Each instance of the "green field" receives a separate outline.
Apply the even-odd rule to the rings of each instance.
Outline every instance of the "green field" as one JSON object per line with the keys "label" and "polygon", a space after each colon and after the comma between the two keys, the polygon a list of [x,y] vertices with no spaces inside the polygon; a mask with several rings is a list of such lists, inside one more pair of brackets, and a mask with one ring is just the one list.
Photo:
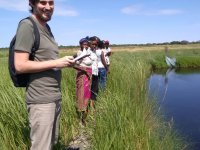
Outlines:
{"label": "green field", "polygon": [[[162,115],[159,111],[156,104],[156,97],[153,101],[148,99],[148,88],[146,84],[147,79],[151,73],[152,69],[165,68],[167,67],[164,58],[163,46],[135,46],[131,47],[112,47],[114,52],[111,58],[111,72],[108,76],[107,88],[106,91],[99,94],[99,98],[96,105],[96,113],[91,113],[88,119],[88,124],[85,130],[86,134],[90,136],[91,148],[93,150],[120,150],[124,149],[129,150],[174,150],[187,149],[188,143],[185,142],[183,137],[180,137],[173,127],[173,122],[165,122],[162,117]],[[0,87],[0,149],[7,150],[24,150],[28,149],[30,145],[29,136],[29,131],[26,108],[24,98],[24,89],[16,88],[13,86],[8,73],[7,60],[8,52],[4,50],[0,50],[0,68],[1,72]],[[76,72],[72,69],[64,69],[62,73],[62,91],[63,95],[61,123],[60,130],[60,138],[59,143],[55,149],[66,149],[71,140],[80,133],[78,121],[76,117],[75,102],[75,80]],[[196,44],[193,45],[186,45],[173,47],[169,46],[171,56],[175,56],[180,67],[199,67],[200,45]],[[61,50],[61,56],[66,55],[71,55],[75,53],[74,49]]]}

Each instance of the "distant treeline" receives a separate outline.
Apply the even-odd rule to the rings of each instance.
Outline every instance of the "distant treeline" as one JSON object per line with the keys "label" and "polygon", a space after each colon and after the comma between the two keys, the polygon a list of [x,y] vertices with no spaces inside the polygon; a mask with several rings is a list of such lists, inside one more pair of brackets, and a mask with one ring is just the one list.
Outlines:
{"label": "distant treeline", "polygon": [[179,45],[180,43],[180,45],[195,44],[200,44],[200,40],[198,41],[196,41],[190,42],[186,40],[181,40],[183,41],[175,41],[169,42],[157,43],[153,43],[139,44],[114,44],[110,45],[111,47],[114,46],[146,46],[161,45]]}
{"label": "distant treeline", "polygon": [[[198,41],[196,41],[190,42],[186,40],[181,40],[183,41],[176,41],[168,42],[158,43],[154,43],[138,44],[111,44],[110,47],[114,47],[119,46],[119,47],[126,46],[141,46],[156,45],[175,45],[179,44],[181,45],[194,44],[200,44],[200,40]],[[66,46],[60,45],[59,48],[60,49],[74,48],[78,48],[79,46],[80,45],[72,46],[74,45]],[[8,47],[3,47],[5,48],[0,48],[0,50],[8,50]]]}
{"label": "distant treeline", "polygon": [[[190,42],[186,40],[181,40],[183,41],[174,41],[170,42],[158,43],[153,43],[139,44],[111,44],[110,47],[115,47],[120,46],[118,47],[131,46],[148,46],[152,45],[150,46],[155,45],[176,45],[180,44],[180,45],[195,44],[200,44],[200,40],[198,41],[196,41]],[[78,47],[77,48],[80,46],[66,46],[60,45],[59,48],[61,49],[74,48]]]}

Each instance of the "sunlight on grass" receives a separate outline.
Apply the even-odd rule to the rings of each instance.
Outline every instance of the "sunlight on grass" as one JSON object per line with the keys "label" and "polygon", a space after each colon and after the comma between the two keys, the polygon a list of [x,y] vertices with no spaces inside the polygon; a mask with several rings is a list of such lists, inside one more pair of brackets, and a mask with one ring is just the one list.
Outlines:
{"label": "sunlight on grass", "polygon": [[[129,51],[116,50],[111,57],[111,64],[110,68],[111,72],[108,76],[107,87],[106,91],[100,92],[98,100],[96,104],[96,112],[91,113],[88,119],[88,125],[86,129],[90,136],[93,150],[158,150],[177,150],[182,149],[186,146],[181,137],[178,136],[171,123],[164,122],[162,115],[158,113],[155,101],[150,101],[148,98],[148,87],[146,87],[146,80],[150,74],[151,68],[150,61],[156,61],[158,57],[161,60],[163,56],[163,51],[149,51],[155,47],[144,48],[148,50],[146,51],[129,52],[130,49],[126,47]],[[23,150],[28,149],[30,145],[29,136],[29,131],[26,107],[24,97],[24,89],[17,88],[13,87],[12,83],[9,76],[7,66],[7,51],[2,52],[1,50],[0,55],[1,56],[0,63],[1,76],[0,83],[0,136],[0,149],[7,150]],[[69,143],[75,136],[79,134],[79,128],[75,108],[75,79],[76,73],[74,69],[64,69],[62,73],[62,94],[63,98],[62,105],[62,113],[60,123],[60,137],[58,149],[65,149]],[[61,52],[60,56],[69,55],[74,55],[74,51],[66,50]],[[178,50],[175,54],[179,57],[184,56],[184,53]],[[195,49],[192,53],[199,53]]]}

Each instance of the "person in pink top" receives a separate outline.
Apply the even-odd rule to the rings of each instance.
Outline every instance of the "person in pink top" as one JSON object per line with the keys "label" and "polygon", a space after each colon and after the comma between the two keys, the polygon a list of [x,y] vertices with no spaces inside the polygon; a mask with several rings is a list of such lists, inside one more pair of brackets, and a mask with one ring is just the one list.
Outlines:
{"label": "person in pink top", "polygon": [[[92,59],[89,57],[91,56],[88,56],[76,61],[76,65],[73,67],[77,70],[76,83],[76,105],[77,113],[82,125],[84,125],[86,124],[85,120],[88,113],[88,106],[91,95],[90,89],[91,83],[90,78],[91,80],[92,72]],[[75,57],[75,59],[80,56],[84,54],[86,54],[90,55],[91,51],[89,47],[89,43],[87,39],[86,38],[82,38],[79,42],[80,46],[80,51],[79,49]]]}

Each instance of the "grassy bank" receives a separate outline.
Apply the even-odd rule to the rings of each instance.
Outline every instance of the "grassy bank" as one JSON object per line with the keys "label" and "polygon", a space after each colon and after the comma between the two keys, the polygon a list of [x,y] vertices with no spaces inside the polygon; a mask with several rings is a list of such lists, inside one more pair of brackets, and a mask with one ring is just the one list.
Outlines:
{"label": "grassy bank", "polygon": [[[182,149],[186,146],[181,139],[176,133],[170,123],[165,122],[157,110],[156,103],[153,101],[149,101],[147,97],[148,90],[146,86],[146,80],[150,72],[150,66],[149,62],[153,62],[165,55],[160,51],[151,51],[147,50],[142,52],[125,52],[115,51],[111,58],[111,72],[108,76],[107,90],[100,93],[99,98],[97,102],[95,115],[90,117],[87,130],[91,138],[92,145],[94,150],[119,150],[123,149],[132,150],[153,150],[157,149],[162,150],[177,150]],[[14,88],[9,77],[7,67],[7,55],[1,52],[0,67],[1,72],[0,87],[0,139],[0,149],[7,150],[27,150],[30,144],[29,137],[29,132],[26,108],[24,100],[24,89]],[[60,131],[60,140],[57,149],[63,149],[68,145],[72,138],[76,136],[79,132],[79,126],[76,118],[75,105],[75,71],[72,69],[63,69],[62,88],[63,96],[62,107],[62,111]],[[74,54],[74,51],[62,51],[62,55]]]}
{"label": "grassy bank", "polygon": [[[190,45],[192,46],[184,45],[181,47],[174,47],[174,48],[169,46],[169,56],[172,58],[176,58],[176,64],[177,68],[199,68],[200,66],[200,45]],[[151,65],[153,69],[159,69],[166,68],[168,67],[165,61],[165,59],[164,46],[160,49],[149,51],[151,57],[150,57],[146,59]],[[147,52],[142,52],[145,53]]]}

